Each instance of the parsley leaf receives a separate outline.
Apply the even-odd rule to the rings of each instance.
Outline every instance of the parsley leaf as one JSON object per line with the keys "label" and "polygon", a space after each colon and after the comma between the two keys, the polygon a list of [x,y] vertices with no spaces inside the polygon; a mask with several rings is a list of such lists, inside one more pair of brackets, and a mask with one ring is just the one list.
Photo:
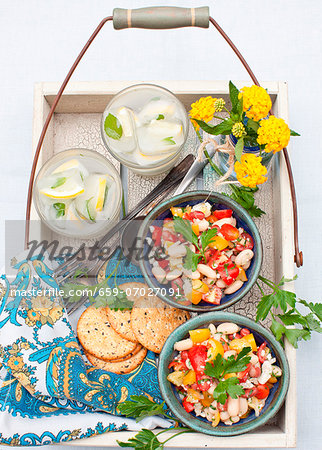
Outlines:
{"label": "parsley leaf", "polygon": [[124,415],[127,417],[135,418],[137,422],[143,419],[143,418],[155,415],[163,415],[169,418],[174,419],[170,415],[166,413],[165,406],[165,402],[160,403],[160,404],[153,401],[142,395],[132,395],[130,400],[125,401],[119,404],[118,408],[122,415]]}
{"label": "parsley leaf", "polygon": [[199,263],[202,257],[202,255],[194,253],[188,246],[186,249],[186,251],[187,251],[184,264],[184,268],[193,272],[197,270],[197,266]]}
{"label": "parsley leaf", "polygon": [[121,447],[128,447],[136,449],[149,450],[156,450],[164,448],[163,444],[159,441],[157,436],[150,430],[146,429],[142,429],[142,430],[138,432],[135,436],[131,438],[126,442],[121,442],[117,440],[118,445]]}
{"label": "parsley leaf", "polygon": [[193,232],[191,225],[191,222],[180,217],[175,216],[174,219],[174,228],[176,232],[180,234],[188,241],[192,243],[197,246],[198,246],[198,239],[197,235]]}
{"label": "parsley leaf", "polygon": [[211,242],[213,238],[217,235],[218,231],[219,230],[215,227],[211,229],[209,229],[201,234],[200,241],[202,248],[205,249]]}
{"label": "parsley leaf", "polygon": [[220,382],[219,382],[213,393],[213,396],[215,400],[224,405],[226,401],[229,394],[234,399],[244,394],[245,392],[241,385],[239,383],[239,379],[236,377],[232,377]]}

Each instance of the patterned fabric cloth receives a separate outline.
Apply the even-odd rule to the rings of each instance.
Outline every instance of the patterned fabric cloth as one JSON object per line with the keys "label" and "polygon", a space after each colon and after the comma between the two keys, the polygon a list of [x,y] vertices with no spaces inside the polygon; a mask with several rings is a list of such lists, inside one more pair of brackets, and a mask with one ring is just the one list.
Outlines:
{"label": "patterned fabric cloth", "polygon": [[[78,344],[73,328],[64,310],[61,299],[57,294],[59,287],[54,279],[52,267],[46,257],[33,257],[28,261],[25,254],[18,260],[14,260],[12,264],[14,272],[13,276],[2,276],[0,290],[0,443],[14,445],[40,445],[86,437],[110,431],[129,429],[137,430],[142,427],[133,420],[120,417],[118,410],[119,403],[129,399],[131,395],[145,395],[158,402],[162,400],[157,381],[157,372],[154,352],[148,352],[147,357],[141,365],[128,375],[118,375],[95,368],[87,363]],[[115,256],[105,268],[106,275],[117,267],[117,284],[131,280],[142,281],[142,276],[137,268]],[[144,427],[152,428],[156,426],[168,427],[171,423],[161,418],[150,418],[143,422]],[[62,421],[60,416],[69,416],[67,420]]]}

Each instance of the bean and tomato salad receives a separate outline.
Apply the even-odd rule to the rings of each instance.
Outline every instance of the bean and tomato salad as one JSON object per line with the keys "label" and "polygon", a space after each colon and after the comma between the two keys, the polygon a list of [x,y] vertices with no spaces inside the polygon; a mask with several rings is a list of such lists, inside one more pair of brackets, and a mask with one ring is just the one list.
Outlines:
{"label": "bean and tomato salad", "polygon": [[[257,345],[254,335],[248,328],[240,328],[237,324],[228,322],[217,325],[211,324],[206,328],[197,329],[189,331],[189,338],[176,342],[174,348],[178,353],[169,364],[169,370],[168,381],[174,385],[184,409],[188,412],[207,419],[215,427],[221,422],[227,425],[232,425],[247,417],[253,411],[258,417],[264,406],[271,389],[282,375],[282,371],[279,366],[275,365],[276,360],[273,356],[270,349],[265,341],[261,344]],[[232,372],[235,363],[240,368],[240,361],[238,357],[244,351],[246,360],[244,370]],[[218,378],[213,376],[218,370],[216,364],[226,368]],[[223,401],[221,395],[227,389],[226,396]],[[228,387],[233,386],[233,391]]]}
{"label": "bean and tomato salad", "polygon": [[[168,285],[175,294],[176,299],[183,304],[192,304],[197,305],[202,301],[218,306],[225,295],[232,294],[241,288],[247,280],[246,272],[254,255],[253,251],[254,243],[251,235],[242,228],[236,226],[236,220],[231,209],[219,209],[217,205],[212,205],[208,202],[203,202],[193,206],[179,207],[171,207],[172,217],[167,218],[157,225],[153,224],[150,228],[151,238],[147,238],[148,242],[153,248],[149,255],[149,260],[152,265],[152,272],[157,281],[161,284]],[[185,233],[180,232],[183,227],[186,231],[189,226],[191,238]]]}

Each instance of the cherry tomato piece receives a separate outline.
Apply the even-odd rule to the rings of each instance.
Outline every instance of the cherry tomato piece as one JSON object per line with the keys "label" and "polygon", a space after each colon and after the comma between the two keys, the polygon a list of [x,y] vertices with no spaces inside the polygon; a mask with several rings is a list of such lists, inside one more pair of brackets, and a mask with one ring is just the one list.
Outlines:
{"label": "cherry tomato piece", "polygon": [[267,345],[266,341],[265,343],[264,341],[259,348],[257,352],[257,355],[260,363],[263,364],[263,363],[266,359],[266,356],[265,349]]}
{"label": "cherry tomato piece", "polygon": [[161,244],[162,228],[155,226],[154,227],[152,234],[152,240],[153,240],[156,247],[159,247]]}
{"label": "cherry tomato piece", "polygon": [[178,237],[173,233],[168,230],[164,230],[163,229],[162,236],[165,241],[176,242],[178,241]]}
{"label": "cherry tomato piece", "polygon": [[208,348],[204,345],[199,345],[197,346],[193,346],[188,352],[188,356],[191,363],[192,367],[196,373],[197,377],[200,377],[204,375],[204,373],[207,357]]}
{"label": "cherry tomato piece", "polygon": [[203,294],[202,299],[203,300],[208,303],[212,304],[219,305],[222,297],[222,292],[220,288],[216,286],[213,286],[207,293]]}
{"label": "cherry tomato piece", "polygon": [[224,405],[219,402],[217,402],[217,408],[219,412],[227,411],[228,407],[228,397]]}
{"label": "cherry tomato piece", "polygon": [[194,404],[191,403],[187,401],[187,397],[183,399],[182,404],[185,410],[189,413],[193,411],[194,409]]}
{"label": "cherry tomato piece", "polygon": [[240,235],[240,237],[241,241],[237,243],[236,247],[234,248],[239,252],[240,252],[246,249],[253,249],[254,245],[254,242],[252,237],[249,233],[245,232]]}
{"label": "cherry tomato piece", "polygon": [[250,334],[250,330],[246,328],[242,328],[239,333],[241,333],[239,334],[243,337],[249,334]]}
{"label": "cherry tomato piece", "polygon": [[229,224],[223,224],[220,230],[222,235],[223,235],[226,240],[231,241],[236,240],[239,236],[239,232],[237,228]]}
{"label": "cherry tomato piece", "polygon": [[225,209],[221,210],[217,210],[213,211],[213,214],[217,219],[218,220],[225,218],[229,218],[233,216],[232,215],[233,211],[230,209]]}
{"label": "cherry tomato piece", "polygon": [[264,385],[259,385],[261,384],[257,385],[257,391],[255,395],[258,399],[266,399],[268,396],[270,391],[269,390],[268,386],[266,384]]}
{"label": "cherry tomato piece", "polygon": [[190,220],[194,220],[195,219],[201,220],[205,218],[205,214],[201,211],[192,211],[189,215]]}
{"label": "cherry tomato piece", "polygon": [[218,266],[217,271],[219,272],[220,276],[224,282],[225,283],[229,286],[230,285],[235,281],[239,274],[239,269],[235,263],[234,263],[230,260],[229,260],[224,263]]}
{"label": "cherry tomato piece", "polygon": [[164,269],[167,267],[169,262],[167,261],[169,260],[159,260],[158,263],[161,268]]}

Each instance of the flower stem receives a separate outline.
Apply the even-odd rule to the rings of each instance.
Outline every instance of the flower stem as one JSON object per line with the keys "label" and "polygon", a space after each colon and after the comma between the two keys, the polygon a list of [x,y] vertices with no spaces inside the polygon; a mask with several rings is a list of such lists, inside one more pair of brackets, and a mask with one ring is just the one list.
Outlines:
{"label": "flower stem", "polygon": [[199,131],[200,130],[198,130],[195,128],[196,133],[198,138],[201,144],[203,141],[202,136],[201,135]]}

